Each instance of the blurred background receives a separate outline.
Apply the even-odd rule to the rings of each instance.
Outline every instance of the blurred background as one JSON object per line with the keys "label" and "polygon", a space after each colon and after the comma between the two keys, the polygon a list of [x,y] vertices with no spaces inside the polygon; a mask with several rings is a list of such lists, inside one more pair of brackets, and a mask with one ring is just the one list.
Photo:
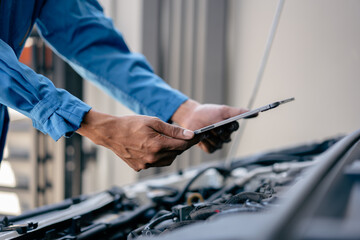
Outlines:
{"label": "blurred background", "polygon": [[[295,97],[296,101],[247,121],[240,143],[232,147],[236,158],[264,151],[277,149],[320,140],[349,133],[360,128],[359,94],[360,84],[360,0],[289,0],[285,3],[254,107],[258,107],[287,97]],[[199,102],[225,104],[241,107],[247,107],[253,89],[279,0],[180,0],[100,0],[106,14],[113,19],[115,25],[124,36],[131,50],[143,53],[151,63],[156,73],[173,87],[178,89]],[[229,154],[229,146],[211,156],[194,148],[180,156],[169,168],[151,169],[137,173],[132,170],[111,152],[76,135],[69,139],[61,139],[57,143],[32,128],[32,121],[11,110],[11,122],[4,159],[1,164],[0,177],[0,214],[16,215],[36,207],[60,201],[65,198],[101,191],[114,185],[122,186],[156,174],[180,170],[209,161],[223,159]],[[83,100],[97,110],[119,116],[133,113],[76,74],[73,70],[46,47],[34,28],[20,60],[38,72],[47,76],[59,87],[66,89]]]}

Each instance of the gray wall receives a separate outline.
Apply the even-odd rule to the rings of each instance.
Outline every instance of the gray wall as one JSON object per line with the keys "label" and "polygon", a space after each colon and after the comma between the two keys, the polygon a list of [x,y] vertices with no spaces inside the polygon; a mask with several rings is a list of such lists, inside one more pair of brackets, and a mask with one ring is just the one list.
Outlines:
{"label": "gray wall", "polygon": [[[138,175],[113,153],[109,150],[102,147],[95,146],[97,147],[97,161],[88,164],[83,177],[83,191],[86,193],[103,190],[115,185],[124,185],[136,181]],[[142,0],[136,0],[128,1],[124,0],[103,0],[99,1],[102,5],[107,16],[112,17],[117,28],[126,36],[127,43],[132,51],[141,52],[141,41],[142,37],[141,33],[142,9]],[[104,93],[89,82],[85,81],[84,85],[85,91],[84,96],[87,103],[92,106],[95,110],[119,116],[129,114],[133,114],[131,111]],[[85,145],[89,148],[93,145],[90,141],[86,141]]]}
{"label": "gray wall", "polygon": [[[289,0],[285,3],[277,34],[275,38],[272,50],[255,106],[259,106],[278,99],[294,96],[296,101],[276,110],[262,114],[258,119],[249,121],[237,153],[239,155],[246,155],[257,151],[281,147],[321,139],[339,134],[345,134],[360,128],[359,94],[360,84],[360,27],[360,1],[352,0]],[[228,75],[233,87],[229,88],[228,101],[231,105],[246,106],[252,90],[272,20],[276,9],[277,1],[243,0],[232,0],[229,7],[228,68]]]}

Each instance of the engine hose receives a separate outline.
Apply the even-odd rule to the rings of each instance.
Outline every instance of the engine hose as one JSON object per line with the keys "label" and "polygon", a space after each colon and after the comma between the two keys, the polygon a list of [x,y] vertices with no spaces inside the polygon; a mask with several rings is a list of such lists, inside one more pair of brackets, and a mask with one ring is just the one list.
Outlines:
{"label": "engine hose", "polygon": [[176,214],[172,212],[167,214],[166,214],[154,220],[147,224],[144,228],[144,230],[152,229],[153,228],[160,223],[164,221],[170,219],[172,219],[177,216],[176,215]]}
{"label": "engine hose", "polygon": [[165,197],[157,199],[160,203],[161,204],[172,206],[175,204],[176,204],[183,200],[190,187],[195,181],[196,180],[207,171],[211,169],[214,169],[219,173],[225,178],[230,175],[231,171],[222,167],[211,166],[211,167],[206,168],[198,172],[198,174],[191,179],[184,188],[184,189],[175,196],[171,197]]}

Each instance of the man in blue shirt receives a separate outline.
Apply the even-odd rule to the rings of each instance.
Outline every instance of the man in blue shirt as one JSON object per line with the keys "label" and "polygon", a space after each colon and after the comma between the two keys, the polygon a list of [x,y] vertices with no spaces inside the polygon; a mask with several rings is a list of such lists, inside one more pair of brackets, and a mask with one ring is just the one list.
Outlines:
{"label": "man in blue shirt", "polygon": [[[121,34],[114,27],[112,21],[104,16],[101,6],[96,0],[0,0],[0,161],[2,157],[9,120],[7,107],[11,107],[32,119],[34,127],[56,140],[63,136],[70,136],[75,132],[87,137],[95,143],[109,148],[136,171],[150,167],[171,165],[176,156],[201,140],[194,137],[193,130],[244,112],[246,110],[225,106],[197,103],[171,87],[154,74],[149,64],[142,55],[130,52]],[[34,24],[36,24],[44,40],[83,77],[93,82],[109,94],[136,112],[145,116],[137,115],[116,117],[98,112],[63,89],[55,88],[51,81],[18,61],[21,52]],[[228,142],[233,129],[223,128],[220,134],[213,132],[198,144],[205,152],[212,152],[221,147],[223,142]],[[179,126],[168,124],[169,121],[176,122]]]}

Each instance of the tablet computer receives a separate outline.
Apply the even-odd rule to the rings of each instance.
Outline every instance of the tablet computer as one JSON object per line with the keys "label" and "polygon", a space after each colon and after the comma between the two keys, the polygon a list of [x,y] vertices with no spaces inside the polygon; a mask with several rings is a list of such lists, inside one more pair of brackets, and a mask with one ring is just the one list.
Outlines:
{"label": "tablet computer", "polygon": [[296,99],[294,98],[290,98],[283,100],[272,103],[253,110],[247,112],[233,117],[227,119],[210,125],[194,131],[195,134],[200,134],[211,130],[215,128],[219,127],[237,120],[249,117],[258,113],[266,111],[277,107],[282,104],[290,102]]}

